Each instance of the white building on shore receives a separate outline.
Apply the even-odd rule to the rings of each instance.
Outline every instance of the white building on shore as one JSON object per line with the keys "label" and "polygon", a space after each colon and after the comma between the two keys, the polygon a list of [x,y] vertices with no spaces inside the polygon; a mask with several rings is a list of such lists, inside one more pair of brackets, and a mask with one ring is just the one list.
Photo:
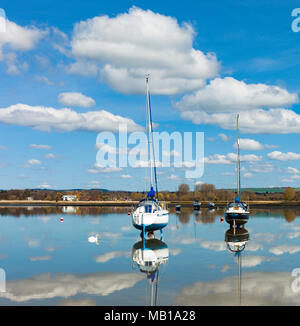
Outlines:
{"label": "white building on shore", "polygon": [[77,201],[77,196],[75,195],[63,195],[62,198],[63,201]]}

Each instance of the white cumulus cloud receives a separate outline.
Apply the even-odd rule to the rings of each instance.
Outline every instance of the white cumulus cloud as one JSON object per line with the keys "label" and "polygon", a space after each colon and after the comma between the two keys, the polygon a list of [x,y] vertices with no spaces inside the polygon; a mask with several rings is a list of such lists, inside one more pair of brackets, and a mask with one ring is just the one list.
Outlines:
{"label": "white cumulus cloud", "polygon": [[[237,160],[237,154],[233,153],[229,153],[225,155],[221,154],[214,154],[204,158],[204,163],[211,164],[231,164],[236,162]],[[263,156],[258,156],[254,154],[246,154],[248,155],[244,155],[240,156],[240,161],[247,162],[256,162],[261,161],[262,157]]]}
{"label": "white cumulus cloud", "polygon": [[[21,70],[27,70],[28,68],[27,63],[21,63],[21,64],[17,62],[17,56],[16,52],[20,52],[27,51],[31,50],[36,47],[37,43],[47,34],[47,31],[43,31],[36,28],[35,27],[21,26],[7,19],[5,21],[5,26],[6,28],[5,33],[0,33],[0,61],[4,61],[7,65],[7,73],[15,75],[20,73]],[[4,19],[2,16],[0,19]]]}
{"label": "white cumulus cloud", "polygon": [[145,74],[151,74],[151,89],[153,93],[169,95],[197,89],[205,84],[205,80],[217,76],[219,69],[219,64],[214,53],[206,54],[194,48],[193,43],[195,31],[192,25],[188,23],[179,24],[175,18],[156,13],[150,10],[143,10],[133,6],[128,12],[120,14],[114,17],[98,16],[75,24],[71,43],[72,53],[79,62],[90,60],[92,62],[101,64],[100,78],[121,93],[143,93],[145,88],[144,84]]}
{"label": "white cumulus cloud", "polygon": [[59,94],[58,99],[60,104],[68,106],[80,107],[84,107],[86,108],[94,106],[96,104],[94,99],[83,94],[78,92],[65,92]]}
{"label": "white cumulus cloud", "polygon": [[274,151],[272,152],[267,154],[268,157],[275,160],[281,161],[285,161],[300,160],[300,154],[295,153],[291,152],[283,153],[279,151]]}
{"label": "white cumulus cloud", "polygon": [[[244,138],[240,138],[239,141],[239,145],[240,149],[245,150],[260,150],[264,149],[264,146],[260,143],[257,141],[253,139]],[[234,148],[237,148],[237,145],[235,141],[234,146]]]}
{"label": "white cumulus cloud", "polygon": [[137,125],[133,120],[116,115],[104,110],[79,113],[69,108],[57,109],[50,107],[36,106],[32,106],[24,104],[17,104],[4,108],[0,108],[0,122],[5,124],[23,126],[29,127],[43,131],[49,131],[53,129],[61,131],[65,131],[84,130],[97,132],[106,131],[118,132],[121,125],[127,125],[127,130],[130,132],[144,130],[141,126]]}
{"label": "white cumulus cloud", "polygon": [[[240,114],[239,127],[242,132],[256,134],[262,133],[265,134],[279,134],[300,133],[300,115],[289,109],[282,109],[270,109],[268,110],[260,109],[249,111],[244,111]],[[181,113],[182,119],[189,120],[196,124],[204,124],[221,126],[221,128],[231,130],[236,129],[236,113],[213,113],[209,114],[203,111],[184,111]]]}
{"label": "white cumulus cloud", "polygon": [[286,90],[278,86],[273,86],[260,83],[258,84],[246,84],[245,82],[237,80],[231,77],[226,77],[224,78],[218,78],[211,80],[209,84],[195,92],[195,93],[184,96],[176,105],[176,107],[183,111],[193,111],[218,112],[224,113],[225,112],[239,112],[262,108],[278,108],[291,105],[298,102],[298,95],[295,93],[290,93]]}

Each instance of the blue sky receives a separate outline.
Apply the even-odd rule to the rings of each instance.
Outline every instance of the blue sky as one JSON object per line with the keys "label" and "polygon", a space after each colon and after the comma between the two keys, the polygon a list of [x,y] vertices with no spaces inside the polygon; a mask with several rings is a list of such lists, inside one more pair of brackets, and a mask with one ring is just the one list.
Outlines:
{"label": "blue sky", "polygon": [[2,1],[0,5],[6,12],[6,33],[0,33],[0,172],[2,189],[39,187],[60,189],[73,188],[104,188],[136,191],[145,189],[145,171],[141,168],[124,168],[113,172],[95,167],[97,151],[95,147],[98,132],[108,131],[116,132],[119,123],[128,123],[130,132],[145,126],[145,73],[151,73],[152,108],[156,131],[205,132],[205,173],[200,179],[185,179],[185,170],[172,167],[159,169],[159,189],[175,190],[180,183],[188,183],[192,188],[196,182],[214,183],[218,188],[235,186],[234,144],[235,140],[235,115],[240,114],[242,169],[242,183],[243,187],[299,186],[300,172],[300,152],[297,145],[300,129],[299,94],[300,34],[292,31],[292,10],[298,7],[297,1],[134,1],[85,1],[83,6],[82,1]]}

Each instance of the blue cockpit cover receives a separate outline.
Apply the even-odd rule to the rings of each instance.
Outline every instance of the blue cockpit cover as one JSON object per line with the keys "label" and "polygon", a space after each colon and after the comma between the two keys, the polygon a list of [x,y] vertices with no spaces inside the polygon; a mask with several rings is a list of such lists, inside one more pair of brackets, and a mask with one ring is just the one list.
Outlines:
{"label": "blue cockpit cover", "polygon": [[156,272],[153,272],[146,277],[151,280],[153,282],[154,281]]}
{"label": "blue cockpit cover", "polygon": [[236,203],[239,203],[240,201],[240,197],[238,195],[235,200]]}
{"label": "blue cockpit cover", "polygon": [[155,196],[155,192],[153,188],[152,186],[150,192],[148,192],[147,197],[150,198],[154,198]]}

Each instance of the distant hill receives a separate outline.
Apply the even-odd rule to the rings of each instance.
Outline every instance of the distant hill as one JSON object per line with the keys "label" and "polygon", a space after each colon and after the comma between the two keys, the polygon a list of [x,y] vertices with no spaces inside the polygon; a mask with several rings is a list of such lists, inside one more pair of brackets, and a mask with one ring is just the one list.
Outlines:
{"label": "distant hill", "polygon": [[[100,191],[106,193],[131,193],[138,192],[142,193],[145,191],[133,191],[111,190],[99,188],[81,189],[80,188],[68,189],[51,189],[37,188],[34,188],[30,189],[23,189],[21,190],[38,191],[48,191],[61,192],[90,191]],[[261,188],[257,187],[259,188],[243,188],[240,190],[245,191],[251,191],[258,194],[279,193],[283,193],[287,187],[269,187]],[[237,190],[232,188],[222,189],[224,190],[231,191],[233,192]],[[292,187],[297,191],[295,192],[300,191],[300,187]],[[169,191],[169,193],[175,193],[178,191]],[[9,191],[7,190],[0,190],[1,191]],[[217,189],[217,190],[221,190],[222,188],[221,189]],[[17,189],[20,190],[22,189]],[[163,192],[165,191],[160,191]]]}
{"label": "distant hill", "polygon": [[74,191],[90,191],[95,190],[103,192],[110,192],[110,190],[106,189],[93,188],[89,189],[58,189],[60,190],[56,189],[52,189],[38,188],[32,188],[34,189],[29,189],[27,190],[34,191],[49,191],[64,192],[69,191],[67,192]]}

